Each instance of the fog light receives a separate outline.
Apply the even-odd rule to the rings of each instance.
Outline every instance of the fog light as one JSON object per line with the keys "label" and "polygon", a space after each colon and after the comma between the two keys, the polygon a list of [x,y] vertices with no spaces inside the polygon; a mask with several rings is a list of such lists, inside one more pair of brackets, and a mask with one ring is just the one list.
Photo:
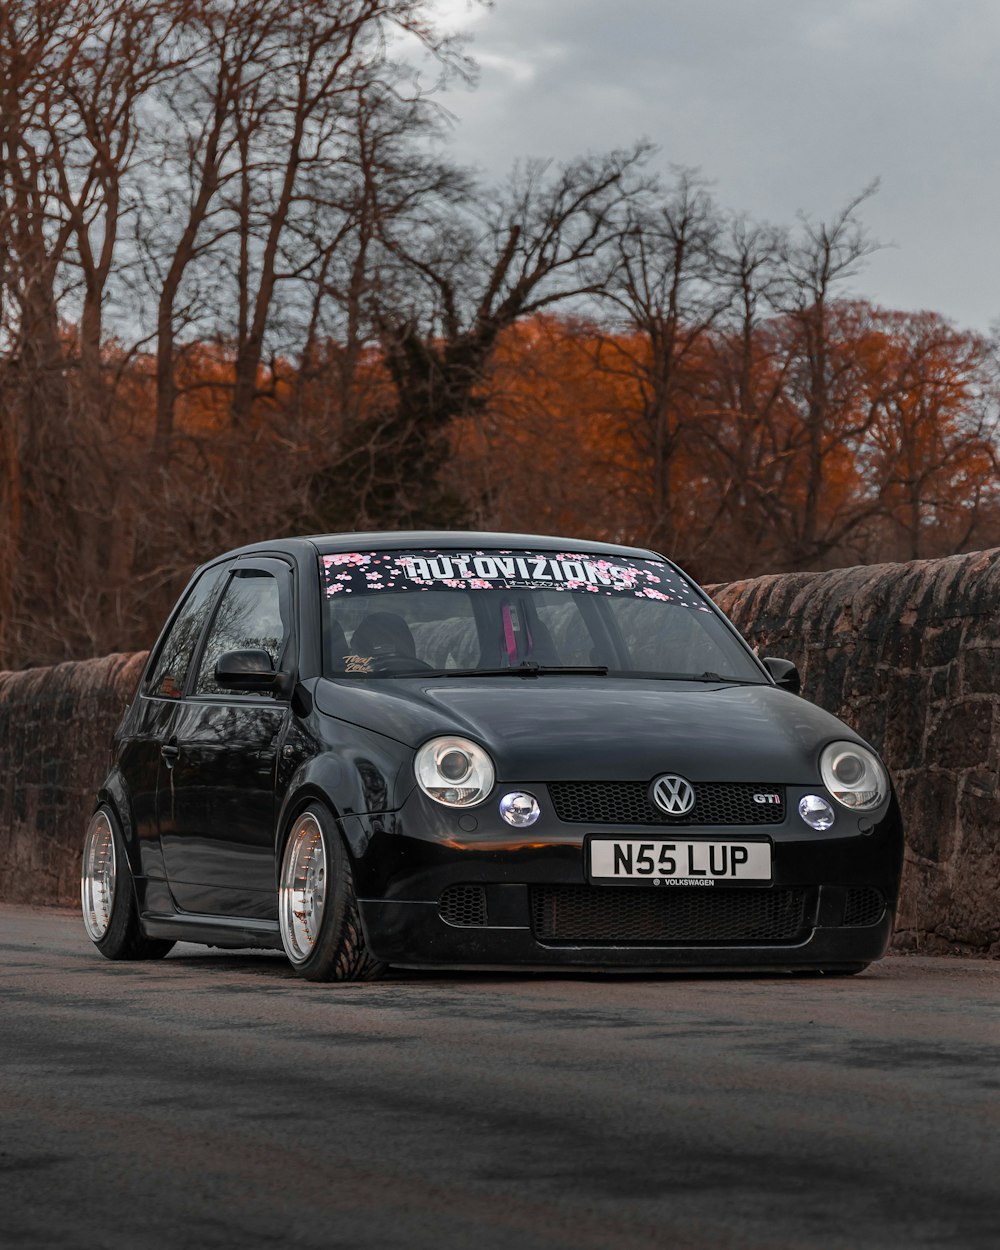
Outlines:
{"label": "fog light", "polygon": [[502,817],[509,824],[516,827],[526,827],[535,823],[540,816],[540,806],[533,795],[521,792],[513,792],[503,796],[499,804]]}
{"label": "fog light", "polygon": [[803,820],[811,827],[819,831],[827,830],[833,825],[835,817],[831,804],[822,796],[814,795],[807,795],[800,799],[798,807],[799,813]]}

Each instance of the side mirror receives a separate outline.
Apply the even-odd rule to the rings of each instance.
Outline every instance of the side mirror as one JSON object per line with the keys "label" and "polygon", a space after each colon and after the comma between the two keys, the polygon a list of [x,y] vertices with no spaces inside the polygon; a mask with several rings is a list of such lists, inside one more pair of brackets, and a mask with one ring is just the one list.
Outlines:
{"label": "side mirror", "polygon": [[795,664],[787,659],[772,657],[762,658],[762,663],[778,687],[794,694],[799,694],[801,690],[801,680],[799,672]]}
{"label": "side mirror", "polygon": [[262,649],[231,650],[220,656],[215,667],[215,677],[218,684],[225,689],[237,691],[261,691],[274,689],[279,675],[274,669],[270,656]]}

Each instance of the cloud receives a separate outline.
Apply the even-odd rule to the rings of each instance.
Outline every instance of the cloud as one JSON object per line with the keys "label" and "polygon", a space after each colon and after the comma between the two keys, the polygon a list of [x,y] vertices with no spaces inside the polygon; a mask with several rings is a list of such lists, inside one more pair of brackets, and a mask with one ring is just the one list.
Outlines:
{"label": "cloud", "polygon": [[994,61],[1000,41],[1000,6],[992,0],[862,0],[618,0],[499,0],[492,9],[464,9],[461,0],[448,0],[448,14],[472,34],[471,50],[483,67],[478,92],[453,91],[447,106],[461,118],[454,139],[456,154],[499,177],[518,156],[569,158],[582,151],[621,146],[644,134],[659,145],[663,168],[670,162],[700,167],[724,205],[777,221],[791,221],[799,208],[817,216],[829,215],[875,176],[882,176],[882,192],[864,211],[875,233],[899,246],[874,258],[858,287],[877,299],[902,307],[931,307],[983,329],[1000,313],[1000,254],[993,241],[1000,177],[994,153],[1000,89]]}

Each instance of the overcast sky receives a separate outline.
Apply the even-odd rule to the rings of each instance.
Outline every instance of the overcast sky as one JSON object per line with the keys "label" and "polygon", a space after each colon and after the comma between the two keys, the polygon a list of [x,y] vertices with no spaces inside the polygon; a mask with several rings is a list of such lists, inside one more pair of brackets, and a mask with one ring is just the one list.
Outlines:
{"label": "overcast sky", "polygon": [[777,223],[792,223],[798,211],[827,218],[877,176],[882,188],[863,208],[863,220],[887,249],[872,257],[853,290],[892,308],[937,310],[964,327],[986,330],[1000,314],[1000,0],[496,0],[492,10],[469,5],[466,0],[437,0],[447,26],[469,30],[481,78],[474,92],[457,87],[444,100],[458,119],[452,141],[456,155],[500,177],[519,156],[567,158],[648,138],[659,147],[658,163],[699,167],[724,207]]}

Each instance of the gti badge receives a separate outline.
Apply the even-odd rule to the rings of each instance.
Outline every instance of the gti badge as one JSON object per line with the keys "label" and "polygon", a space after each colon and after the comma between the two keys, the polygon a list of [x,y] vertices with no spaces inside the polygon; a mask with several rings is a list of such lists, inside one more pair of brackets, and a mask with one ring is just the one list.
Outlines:
{"label": "gti badge", "polygon": [[687,814],[694,807],[696,799],[694,788],[688,781],[681,777],[671,774],[664,774],[655,780],[652,787],[652,797],[657,806],[670,816],[681,816]]}
{"label": "gti badge", "polygon": [[755,792],[752,797],[755,803],[763,805],[781,805],[781,795],[776,793],[765,793]]}

